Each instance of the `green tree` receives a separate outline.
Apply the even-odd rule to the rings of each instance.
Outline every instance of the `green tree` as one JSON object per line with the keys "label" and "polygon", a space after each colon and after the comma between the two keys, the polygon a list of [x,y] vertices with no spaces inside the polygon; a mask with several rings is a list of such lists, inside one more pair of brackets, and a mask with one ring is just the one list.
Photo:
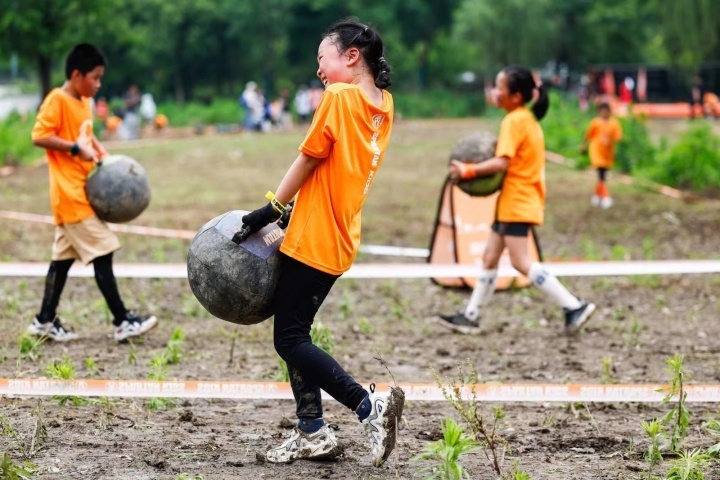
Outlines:
{"label": "green tree", "polygon": [[43,97],[51,90],[51,75],[54,60],[64,57],[73,44],[81,42],[95,23],[104,21],[115,5],[115,0],[66,0],[62,1],[44,0],[3,0],[3,6],[0,10],[0,49],[9,52],[17,52],[20,57],[36,64]]}

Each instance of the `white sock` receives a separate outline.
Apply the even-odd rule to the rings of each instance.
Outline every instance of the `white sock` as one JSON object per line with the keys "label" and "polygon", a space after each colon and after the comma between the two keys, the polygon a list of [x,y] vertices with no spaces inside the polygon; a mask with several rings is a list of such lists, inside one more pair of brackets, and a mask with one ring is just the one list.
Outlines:
{"label": "white sock", "polygon": [[579,308],[582,304],[579,299],[570,293],[559,281],[556,277],[545,269],[540,263],[535,262],[531,264],[528,274],[528,277],[531,281],[557,304],[565,308],[572,310]]}
{"label": "white sock", "polygon": [[497,269],[485,269],[478,278],[475,285],[469,302],[466,307],[464,314],[469,320],[477,321],[478,317],[479,317],[480,307],[486,305],[492,297],[495,291],[497,275]]}

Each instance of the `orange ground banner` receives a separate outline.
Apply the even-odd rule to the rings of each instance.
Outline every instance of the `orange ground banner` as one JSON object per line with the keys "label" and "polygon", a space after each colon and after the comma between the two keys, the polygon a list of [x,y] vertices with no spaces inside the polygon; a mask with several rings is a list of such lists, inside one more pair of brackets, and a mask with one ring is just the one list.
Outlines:
{"label": "orange ground banner", "polygon": [[[477,265],[478,275],[482,268],[482,259],[494,219],[495,207],[499,193],[484,197],[470,197],[448,179],[443,186],[428,262],[432,264],[448,264]],[[448,287],[474,287],[477,277],[447,278],[437,277],[431,279],[437,284]],[[517,277],[511,276],[500,276],[497,281],[497,290],[504,290],[513,285],[517,287],[529,286],[531,281],[522,275]],[[531,259],[538,261],[542,260],[534,229],[529,244],[529,252]],[[500,261],[500,267],[509,267],[511,263],[507,251],[504,251]]]}

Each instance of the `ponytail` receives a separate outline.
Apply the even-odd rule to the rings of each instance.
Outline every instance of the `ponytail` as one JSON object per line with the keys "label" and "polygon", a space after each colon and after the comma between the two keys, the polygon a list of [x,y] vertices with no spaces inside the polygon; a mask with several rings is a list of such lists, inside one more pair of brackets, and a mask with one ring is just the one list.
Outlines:
{"label": "ponytail", "polygon": [[533,113],[539,122],[544,116],[545,116],[549,108],[549,98],[546,87],[542,84],[537,87],[538,92],[538,96],[533,104],[531,109]]}
{"label": "ponytail", "polygon": [[545,116],[549,108],[549,99],[545,85],[536,83],[531,71],[525,67],[521,66],[509,66],[503,69],[508,81],[508,88],[510,93],[520,93],[523,99],[523,103],[527,103],[533,100],[535,91],[537,90],[537,97],[531,109],[539,122]]}
{"label": "ponytail", "polygon": [[334,36],[333,42],[342,54],[349,48],[354,47],[358,49],[366,64],[371,71],[374,79],[375,86],[381,89],[387,89],[391,84],[390,74],[391,70],[390,66],[384,57],[384,51],[382,39],[377,30],[370,26],[360,23],[355,16],[338,21],[329,28],[324,37]]}

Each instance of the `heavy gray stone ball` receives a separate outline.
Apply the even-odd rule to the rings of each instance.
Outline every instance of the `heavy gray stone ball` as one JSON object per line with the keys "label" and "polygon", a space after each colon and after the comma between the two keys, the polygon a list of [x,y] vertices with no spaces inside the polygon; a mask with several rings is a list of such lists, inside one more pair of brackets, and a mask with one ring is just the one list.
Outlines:
{"label": "heavy gray stone ball", "polygon": [[[459,140],[451,152],[449,161],[457,160],[468,163],[479,163],[490,159],[494,157],[497,143],[497,137],[491,133],[487,132],[479,132],[470,135]],[[504,172],[499,172],[488,176],[459,181],[458,186],[466,193],[472,196],[487,196],[493,194],[501,188],[504,177]]]}
{"label": "heavy gray stone ball", "polygon": [[276,223],[271,223],[239,244],[232,242],[233,235],[242,228],[242,217],[249,212],[237,210],[225,213],[211,220],[200,229],[191,243],[187,259],[188,277],[192,292],[205,309],[218,318],[237,324],[248,325],[260,323],[274,314],[274,295],[280,271],[280,259],[279,248],[284,238],[284,232]]}
{"label": "heavy gray stone ball", "polygon": [[115,223],[121,223],[131,221],[140,215],[149,204],[151,197],[150,185],[144,168],[136,160],[124,155],[108,155],[103,159],[102,163],[90,172],[85,188],[88,199],[97,216],[104,221]]}

